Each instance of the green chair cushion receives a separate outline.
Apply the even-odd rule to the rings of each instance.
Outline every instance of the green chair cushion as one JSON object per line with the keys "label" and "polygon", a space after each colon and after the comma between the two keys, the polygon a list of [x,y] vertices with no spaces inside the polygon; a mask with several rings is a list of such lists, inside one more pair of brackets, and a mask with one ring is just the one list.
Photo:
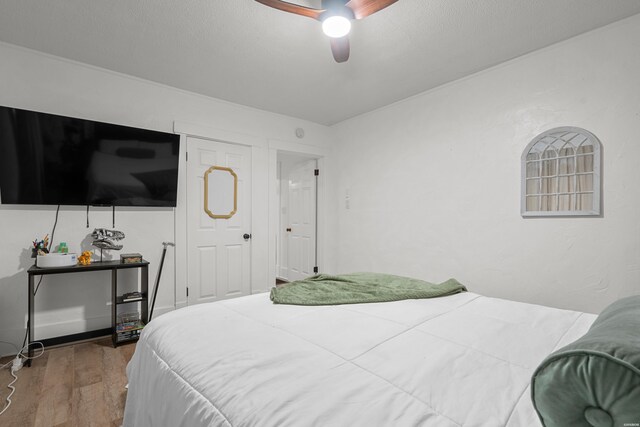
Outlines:
{"label": "green chair cushion", "polygon": [[581,338],[548,356],[537,369],[532,377],[531,390],[534,406],[544,427],[609,427],[636,426],[640,425],[640,296],[634,296],[617,301],[608,307],[600,314],[587,333]]}

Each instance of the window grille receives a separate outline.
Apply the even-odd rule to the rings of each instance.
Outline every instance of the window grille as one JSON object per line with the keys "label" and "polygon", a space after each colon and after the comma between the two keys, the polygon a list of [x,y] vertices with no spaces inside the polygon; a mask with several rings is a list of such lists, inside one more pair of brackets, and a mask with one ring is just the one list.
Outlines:
{"label": "window grille", "polygon": [[522,155],[522,187],[521,212],[523,216],[591,216],[600,214],[601,162],[601,143],[593,134],[583,129],[572,127],[562,127],[549,130],[539,135],[528,144]]}

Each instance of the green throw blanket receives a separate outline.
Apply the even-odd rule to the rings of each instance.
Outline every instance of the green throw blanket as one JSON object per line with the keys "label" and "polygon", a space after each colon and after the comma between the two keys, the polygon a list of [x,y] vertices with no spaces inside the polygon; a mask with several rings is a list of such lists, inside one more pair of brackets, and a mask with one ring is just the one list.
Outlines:
{"label": "green throw blanket", "polygon": [[271,300],[277,304],[308,305],[333,305],[396,301],[408,299],[419,299],[446,296],[466,291],[465,287],[454,279],[450,279],[440,284],[436,284],[414,279],[384,274],[370,273],[353,273],[336,276],[321,274],[272,288],[270,296]]}

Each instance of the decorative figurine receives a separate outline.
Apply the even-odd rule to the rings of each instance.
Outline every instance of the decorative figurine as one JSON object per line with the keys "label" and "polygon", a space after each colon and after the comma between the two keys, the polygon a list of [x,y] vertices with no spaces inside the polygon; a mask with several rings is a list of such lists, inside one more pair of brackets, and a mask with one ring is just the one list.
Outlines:
{"label": "decorative figurine", "polygon": [[78,258],[78,263],[81,265],[90,265],[91,263],[91,259],[92,255],[91,251],[83,251],[81,255]]}
{"label": "decorative figurine", "polygon": [[124,246],[119,244],[114,243],[121,240],[125,238],[125,234],[123,232],[116,230],[111,230],[103,228],[95,228],[91,236],[95,239],[92,243],[92,245],[103,250],[103,249],[110,250],[121,250]]}
{"label": "decorative figurine", "polygon": [[32,258],[36,258],[37,255],[44,255],[48,253],[49,253],[49,238],[48,233],[44,238],[43,240],[39,240],[37,239],[33,241]]}

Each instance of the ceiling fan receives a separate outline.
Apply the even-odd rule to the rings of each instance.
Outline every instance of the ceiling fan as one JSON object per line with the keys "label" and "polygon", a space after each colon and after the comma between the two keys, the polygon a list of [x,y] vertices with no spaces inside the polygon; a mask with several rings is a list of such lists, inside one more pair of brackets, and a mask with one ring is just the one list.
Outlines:
{"label": "ceiling fan", "polygon": [[362,19],[387,7],[399,0],[322,0],[321,9],[316,9],[280,0],[255,0],[258,2],[276,9],[311,18],[322,22],[322,27],[325,34],[330,37],[331,49],[335,60],[339,63],[347,61],[350,53],[350,48],[348,36],[351,28],[351,20],[356,19]]}

